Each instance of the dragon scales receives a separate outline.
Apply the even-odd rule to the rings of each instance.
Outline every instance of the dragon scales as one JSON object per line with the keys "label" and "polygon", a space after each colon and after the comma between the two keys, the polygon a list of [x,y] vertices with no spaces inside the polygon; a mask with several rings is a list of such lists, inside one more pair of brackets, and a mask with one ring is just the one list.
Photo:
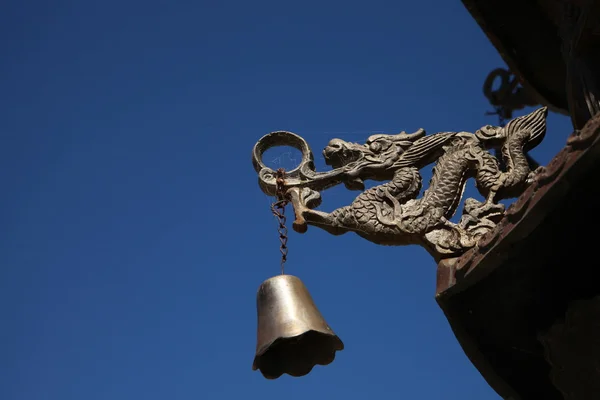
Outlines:
{"label": "dragon scales", "polygon": [[[350,143],[340,139],[332,139],[322,153],[331,170],[326,172],[315,172],[312,152],[304,139],[290,132],[281,131],[270,133],[259,140],[253,151],[253,164],[259,176],[259,184],[265,194],[276,195],[276,173],[262,163],[262,154],[270,147],[285,145],[298,148],[302,153],[302,161],[298,167],[286,173],[285,192],[295,211],[294,230],[305,233],[309,224],[335,235],[353,232],[372,242],[383,245],[402,245],[417,244],[423,246],[437,259],[459,255],[476,245],[480,237],[494,228],[504,215],[506,207],[498,201],[519,196],[542,168],[532,171],[524,154],[541,142],[546,132],[547,109],[543,107],[511,121],[504,127],[486,125],[475,132],[444,132],[426,135],[423,128],[414,133],[379,134],[369,137],[365,144]],[[362,191],[351,204],[328,213],[314,209],[321,204],[321,191],[342,183],[349,189]],[[466,183],[471,178],[475,180],[476,187],[483,199],[466,198],[460,220],[456,223],[450,221],[460,205]],[[419,198],[422,186],[421,168],[435,163],[429,186]],[[365,191],[364,180],[388,181]],[[501,170],[499,160],[492,155],[491,150],[500,150],[505,168]]]}

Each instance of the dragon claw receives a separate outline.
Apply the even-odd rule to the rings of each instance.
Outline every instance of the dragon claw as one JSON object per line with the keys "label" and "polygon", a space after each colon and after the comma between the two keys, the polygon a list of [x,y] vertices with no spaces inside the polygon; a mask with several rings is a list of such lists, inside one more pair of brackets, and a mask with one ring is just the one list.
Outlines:
{"label": "dragon claw", "polygon": [[544,173],[546,171],[546,167],[542,166],[538,166],[535,170],[530,172],[527,177],[526,180],[526,184],[530,184],[534,183],[536,179],[539,175]]}

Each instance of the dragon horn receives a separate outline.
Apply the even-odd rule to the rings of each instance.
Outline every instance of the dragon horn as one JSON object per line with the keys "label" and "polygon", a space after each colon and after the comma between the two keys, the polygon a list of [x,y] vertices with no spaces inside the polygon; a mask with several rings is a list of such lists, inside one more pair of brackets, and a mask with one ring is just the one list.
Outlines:
{"label": "dragon horn", "polygon": [[394,135],[391,135],[392,140],[397,141],[407,141],[414,142],[419,139],[423,138],[426,134],[426,132],[423,128],[419,128],[416,132],[409,134],[403,131],[398,134]]}
{"label": "dragon horn", "polygon": [[[376,140],[380,138],[385,138],[390,140],[394,142],[408,142],[408,144],[412,144],[417,140],[425,136],[426,133],[424,129],[420,128],[416,132],[409,134],[403,131],[397,134],[377,134],[369,136],[366,142],[371,142]],[[405,143],[401,143],[401,145],[405,146]]]}

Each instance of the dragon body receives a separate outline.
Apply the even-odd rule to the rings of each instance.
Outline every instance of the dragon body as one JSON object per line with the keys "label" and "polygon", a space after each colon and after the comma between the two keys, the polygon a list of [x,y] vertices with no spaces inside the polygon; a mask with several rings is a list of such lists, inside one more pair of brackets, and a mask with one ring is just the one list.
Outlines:
{"label": "dragon body", "polygon": [[[540,108],[532,113],[512,120],[504,127],[485,126],[473,133],[463,132],[445,132],[426,136],[422,130],[414,134],[378,135],[370,137],[365,145],[350,143],[337,139],[331,141],[323,153],[327,163],[337,169],[345,168],[346,187],[364,190],[350,205],[335,210],[329,213],[313,209],[320,203],[320,195],[310,188],[291,188],[288,192],[296,213],[295,229],[304,233],[307,224],[319,227],[335,235],[353,232],[377,244],[392,245],[420,244],[436,255],[457,255],[474,246],[482,235],[492,229],[504,214],[504,207],[498,200],[519,196],[536,172],[531,171],[525,152],[536,146],[545,136],[547,108]],[[468,179],[474,179],[478,190],[485,200],[465,199],[463,215],[457,224],[450,221],[460,205]],[[419,170],[433,161],[435,165],[429,185],[420,198],[422,179]],[[363,183],[365,179],[389,180],[385,183],[366,190]],[[501,150],[505,170],[500,169],[498,160],[489,152],[495,149]]]}

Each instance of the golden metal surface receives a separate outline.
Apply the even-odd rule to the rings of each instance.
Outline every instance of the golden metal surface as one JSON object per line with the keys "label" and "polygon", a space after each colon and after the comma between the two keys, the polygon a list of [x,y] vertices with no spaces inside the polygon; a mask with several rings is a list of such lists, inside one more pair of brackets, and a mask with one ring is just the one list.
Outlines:
{"label": "golden metal surface", "polygon": [[343,343],[328,325],[315,305],[307,289],[298,277],[287,275],[280,275],[269,279],[262,283],[257,294],[257,305],[258,321],[256,353],[253,364],[253,370],[259,370],[267,379],[276,379],[285,373],[297,377],[308,374],[315,365],[327,365],[334,360],[336,351],[343,350]]}

